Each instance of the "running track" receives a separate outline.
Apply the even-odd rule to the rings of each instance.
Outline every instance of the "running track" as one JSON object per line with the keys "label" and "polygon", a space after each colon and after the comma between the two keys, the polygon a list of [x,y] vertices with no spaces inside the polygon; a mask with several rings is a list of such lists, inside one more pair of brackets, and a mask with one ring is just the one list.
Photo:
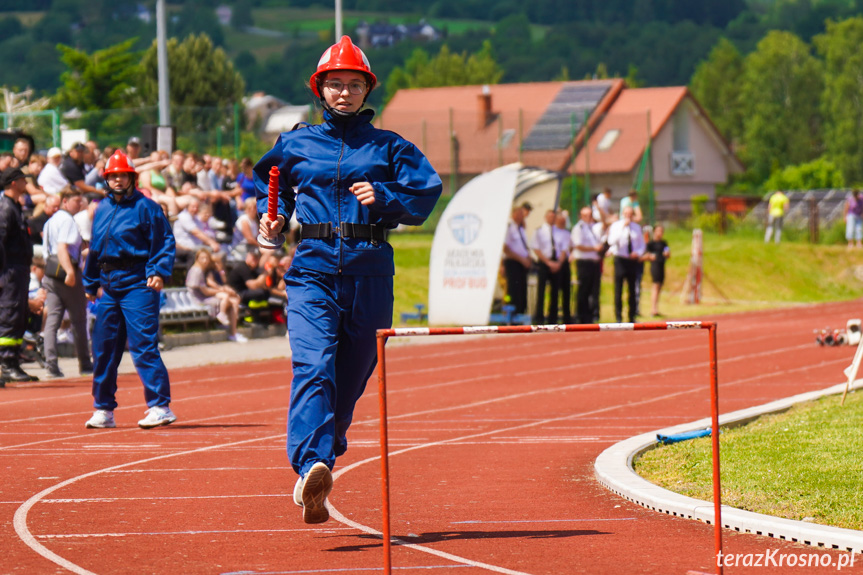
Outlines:
{"label": "running track", "polygon": [[[707,332],[691,330],[679,332],[623,332],[511,335],[426,339],[419,345],[387,345],[393,534],[409,545],[393,546],[394,574],[605,574],[714,572],[712,526],[651,512],[605,491],[593,477],[592,462],[605,447],[630,436],[709,415]],[[90,412],[90,381],[74,379],[27,384],[0,391],[0,573],[364,574],[382,572],[381,525],[376,381],[359,402],[348,453],[339,461],[332,497],[333,519],[321,526],[306,526],[290,497],[295,478],[284,455],[284,428],[290,381],[289,360],[172,370],[176,424],[147,432],[134,425],[143,412],[142,390],[135,375],[121,377],[116,430],[84,430]],[[839,383],[853,355],[853,348],[819,348],[812,330],[860,316],[860,301],[711,318],[718,322],[720,409],[727,412]],[[837,559],[841,553],[725,531],[726,553],[816,553]],[[834,573],[837,569],[735,568],[725,573]]]}

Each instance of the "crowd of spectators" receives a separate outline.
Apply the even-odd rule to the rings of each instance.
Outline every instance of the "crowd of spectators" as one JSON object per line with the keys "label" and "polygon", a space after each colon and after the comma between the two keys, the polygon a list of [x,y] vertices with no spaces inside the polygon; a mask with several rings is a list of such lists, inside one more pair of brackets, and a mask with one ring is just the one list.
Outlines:
{"label": "crowd of spectators", "polygon": [[[171,223],[177,247],[173,285],[186,285],[193,300],[208,307],[213,318],[225,327],[230,341],[245,342],[237,327],[248,322],[284,322],[285,291],[282,277],[290,264],[291,250],[260,251],[257,246],[258,223],[251,158],[238,160],[175,150],[171,153],[159,150],[142,156],[140,139],[131,136],[124,149],[137,174],[137,188],[146,196],[158,203]],[[23,136],[14,142],[12,151],[0,153],[0,172],[10,167],[19,167],[26,176],[26,190],[19,201],[35,249],[31,289],[35,293],[42,281],[44,229],[48,221],[59,212],[64,191],[79,191],[82,196],[80,209],[72,215],[79,229],[83,244],[78,263],[81,268],[86,257],[93,212],[106,193],[107,187],[103,177],[104,164],[116,148],[99,146],[95,141],[77,142],[64,151],[54,146],[42,154],[32,149],[32,140]],[[74,338],[66,318],[56,341],[72,343]]]}

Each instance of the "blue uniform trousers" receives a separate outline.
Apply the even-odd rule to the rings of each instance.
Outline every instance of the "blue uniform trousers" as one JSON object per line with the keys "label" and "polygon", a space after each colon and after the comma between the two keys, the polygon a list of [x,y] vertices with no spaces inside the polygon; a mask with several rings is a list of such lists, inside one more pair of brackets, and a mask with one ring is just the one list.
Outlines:
{"label": "blue uniform trousers", "polygon": [[103,282],[103,297],[99,300],[92,337],[94,364],[93,395],[95,409],[113,410],[118,406],[115,397],[117,386],[117,372],[127,341],[134,365],[144,386],[147,407],[166,406],[170,403],[170,387],[168,373],[158,349],[159,313],[159,293],[141,283],[115,290]]}
{"label": "blue uniform trousers", "polygon": [[361,396],[376,364],[376,330],[391,327],[393,306],[393,276],[348,276],[327,274],[291,267],[286,276],[286,289],[288,300],[288,326],[292,356],[293,376],[288,422],[287,452],[294,471],[304,476],[316,462],[323,462],[332,470],[336,458],[347,450],[346,432],[351,423],[355,404]]}

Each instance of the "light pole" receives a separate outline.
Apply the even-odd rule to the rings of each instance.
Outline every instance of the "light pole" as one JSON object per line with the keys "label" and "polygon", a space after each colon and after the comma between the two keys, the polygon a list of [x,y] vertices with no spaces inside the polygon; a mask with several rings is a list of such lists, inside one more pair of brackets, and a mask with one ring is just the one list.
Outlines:
{"label": "light pole", "polygon": [[169,91],[169,84],[166,39],[165,0],[157,0],[156,8],[157,40],[158,86],[159,116],[159,125],[164,126],[170,126]]}

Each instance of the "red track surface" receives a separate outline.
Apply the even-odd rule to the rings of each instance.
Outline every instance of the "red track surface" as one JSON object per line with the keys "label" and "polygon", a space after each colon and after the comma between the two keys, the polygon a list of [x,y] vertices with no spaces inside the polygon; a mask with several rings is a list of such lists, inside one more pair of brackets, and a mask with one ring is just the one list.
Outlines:
{"label": "red track surface", "polygon": [[[705,331],[501,335],[387,347],[392,522],[393,535],[414,546],[393,546],[395,573],[454,573],[602,574],[715,572],[711,526],[647,511],[604,490],[593,477],[593,459],[608,446],[631,435],[709,416],[707,335]],[[0,573],[92,572],[97,573],[372,573],[382,571],[381,540],[370,534],[381,529],[376,385],[372,385],[358,405],[348,454],[339,461],[333,494],[334,518],[322,526],[306,526],[290,498],[295,478],[284,455],[284,428],[290,381],[289,360],[172,370],[174,409],[180,420],[170,427],[143,432],[134,423],[143,415],[142,389],[135,375],[121,377],[116,430],[84,430],[90,412],[90,382],[83,379],[22,385],[0,391]],[[720,409],[723,413],[839,383],[853,355],[853,348],[819,348],[812,330],[860,316],[860,301],[715,318],[718,323]],[[836,560],[843,554],[761,537],[724,532],[725,553],[813,553]],[[725,573],[835,573],[837,568],[726,567]],[[863,558],[857,557],[856,566],[841,572],[863,571]]]}

